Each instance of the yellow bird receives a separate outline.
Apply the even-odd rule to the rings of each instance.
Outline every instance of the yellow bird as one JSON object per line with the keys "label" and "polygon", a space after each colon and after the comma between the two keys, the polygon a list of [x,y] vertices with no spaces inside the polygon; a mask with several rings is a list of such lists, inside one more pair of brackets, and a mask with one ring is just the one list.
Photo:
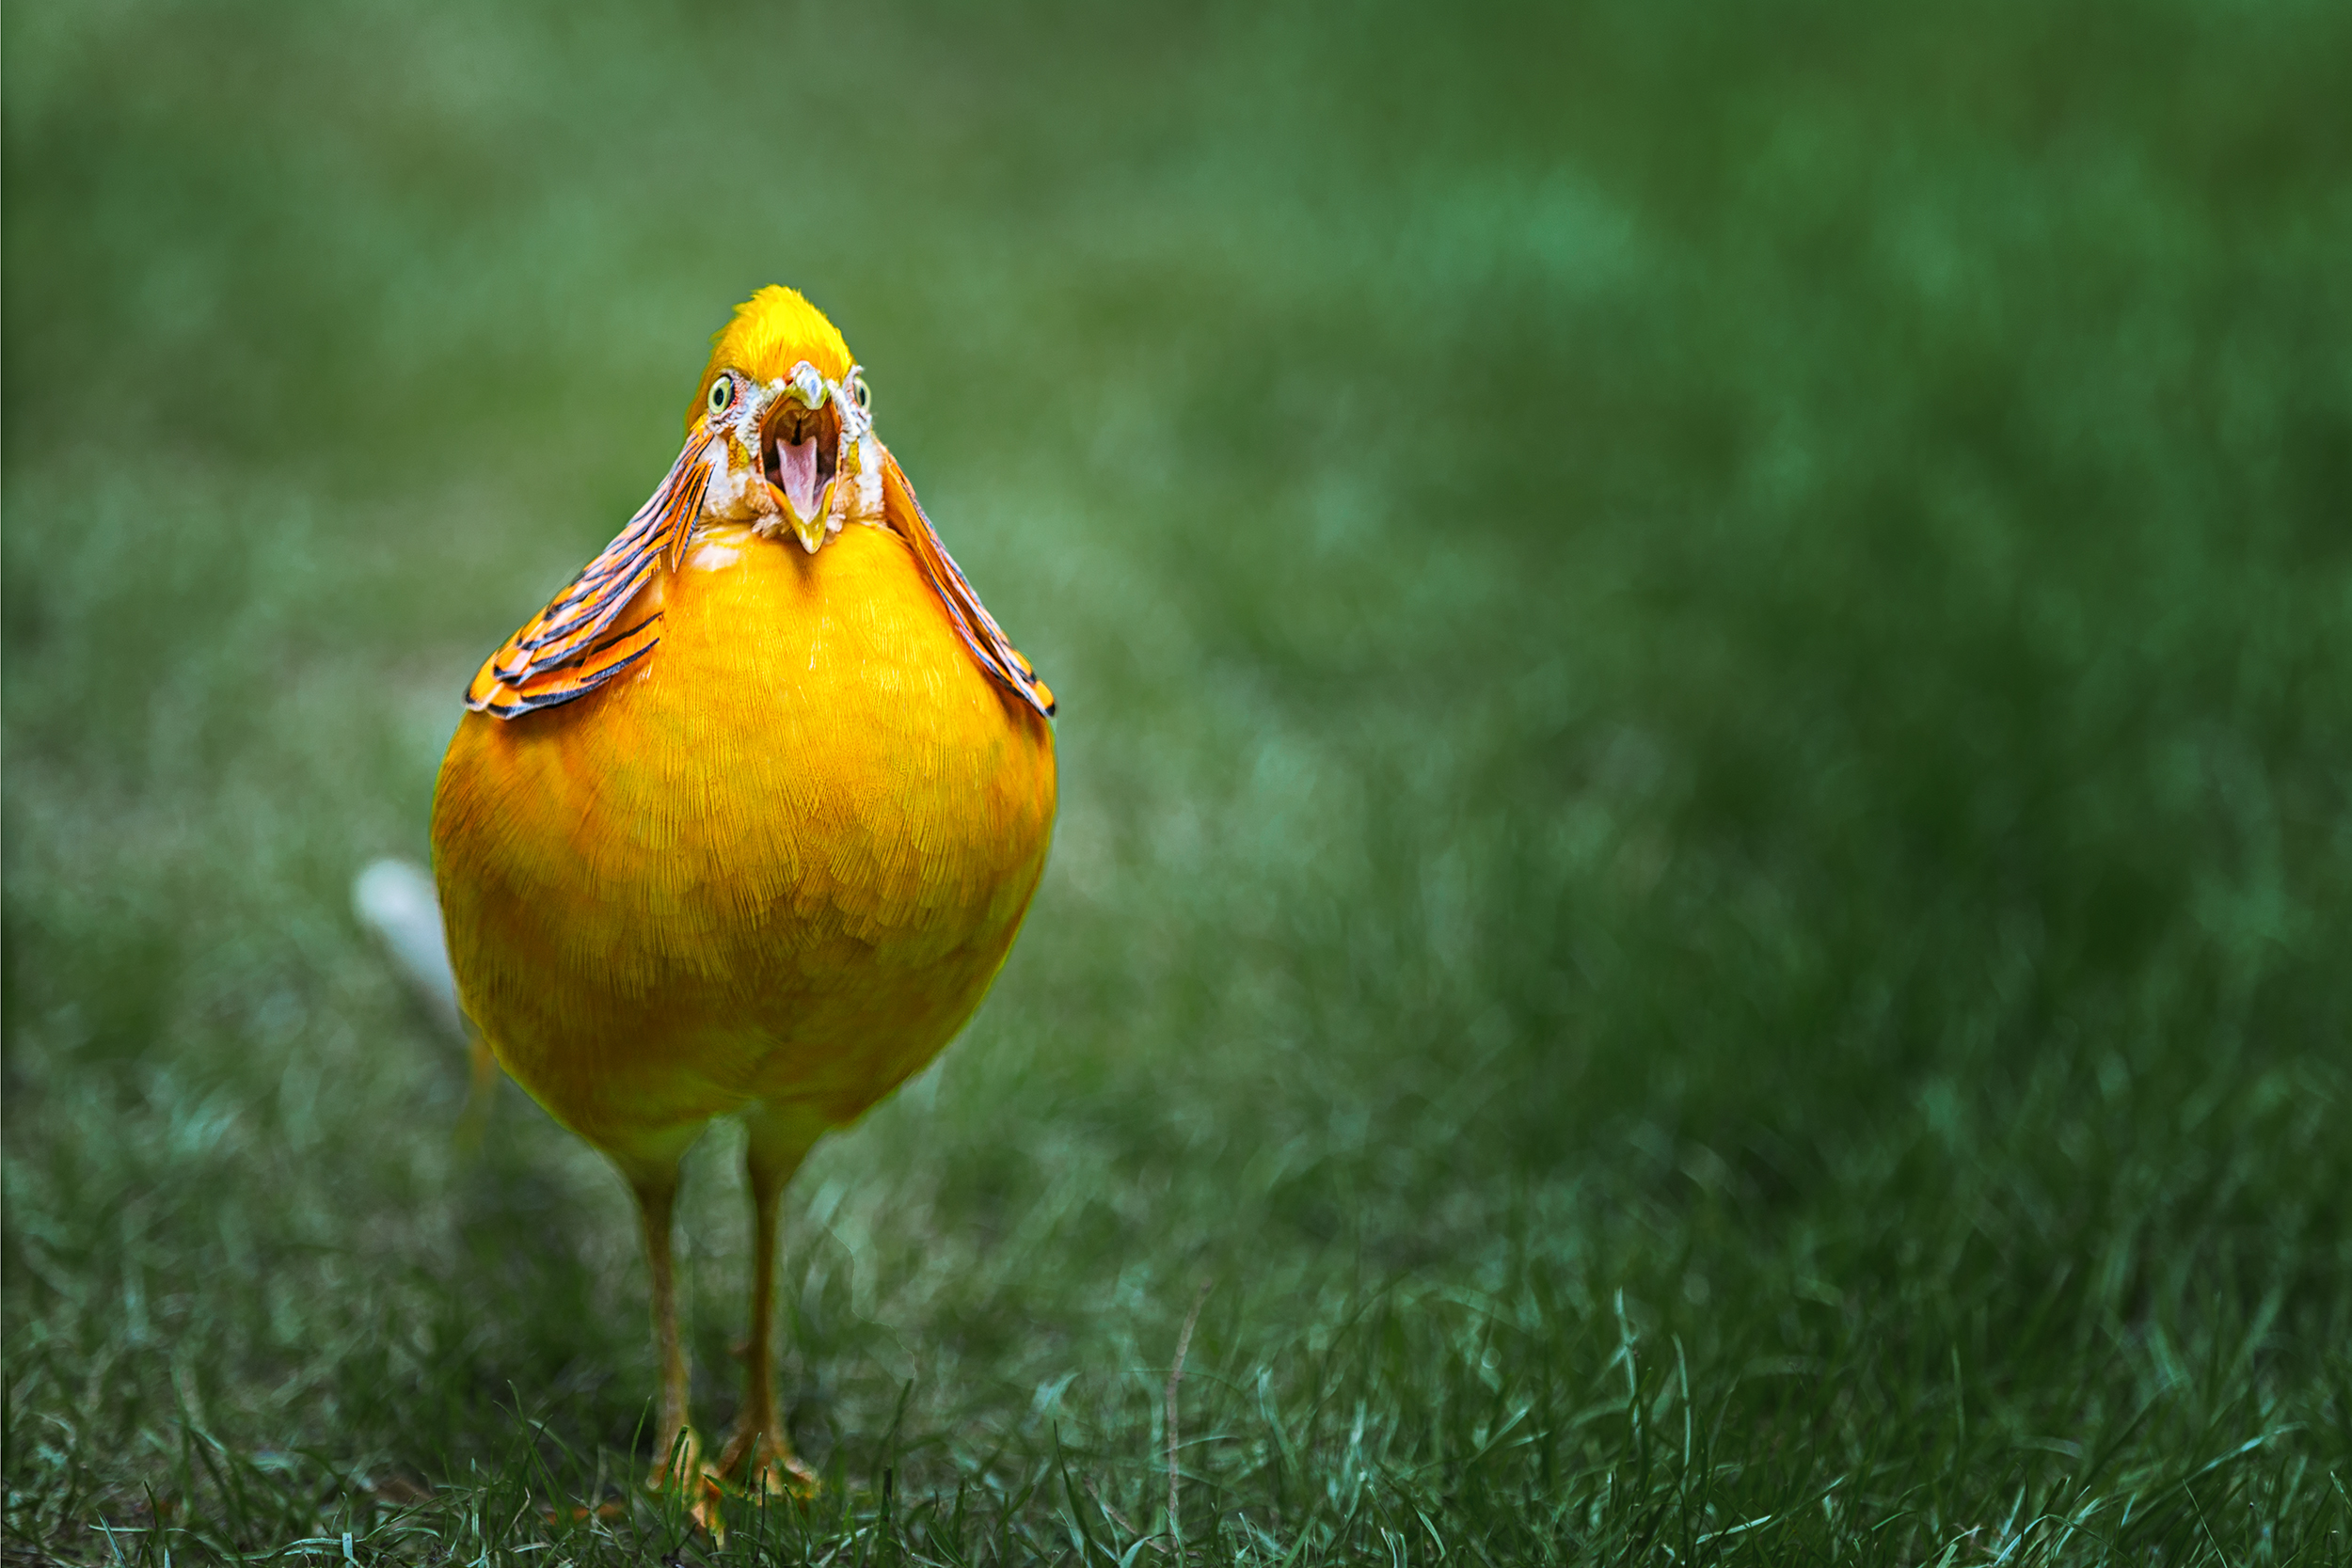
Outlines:
{"label": "yellow bird", "polygon": [[742,305],[715,340],[674,467],[621,534],[480,670],[439,773],[432,822],[436,875],[460,1000],[506,1070],[557,1119],[611,1157],[636,1194],[649,1264],[660,1372],[653,1485],[693,1476],[699,1464],[675,1307],[670,1234],[681,1156],[714,1116],[742,1114],[755,1241],[746,1396],[714,1473],[766,1489],[807,1483],[776,1409],[772,1340],[775,1232],[780,1191],[820,1135],[853,1120],[931,1059],[971,1016],[1007,957],[1044,865],[1057,798],[1050,691],[1009,642],[955,565],[874,428],[866,383],[834,326],[797,293],[771,285]]}

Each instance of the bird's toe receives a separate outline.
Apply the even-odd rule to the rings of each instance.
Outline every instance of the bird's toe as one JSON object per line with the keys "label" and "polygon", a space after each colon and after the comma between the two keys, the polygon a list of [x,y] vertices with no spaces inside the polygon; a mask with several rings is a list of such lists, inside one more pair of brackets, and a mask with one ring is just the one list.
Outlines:
{"label": "bird's toe", "polygon": [[649,1470],[645,1484],[647,1492],[665,1493],[680,1482],[698,1483],[707,1469],[702,1461],[702,1445],[698,1434],[691,1426],[681,1428],[663,1444],[660,1454]]}
{"label": "bird's toe", "polygon": [[822,1487],[816,1472],[798,1459],[783,1433],[771,1427],[760,1428],[739,1428],[732,1433],[714,1471],[748,1493],[814,1497]]}

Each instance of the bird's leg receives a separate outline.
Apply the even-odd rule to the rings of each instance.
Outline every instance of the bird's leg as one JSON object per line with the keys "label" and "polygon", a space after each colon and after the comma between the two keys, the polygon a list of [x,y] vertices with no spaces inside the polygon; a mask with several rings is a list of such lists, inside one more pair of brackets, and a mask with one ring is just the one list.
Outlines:
{"label": "bird's leg", "polygon": [[698,1472],[699,1442],[689,1422],[689,1375],[679,1332],[672,1243],[673,1215],[678,1178],[674,1165],[665,1173],[630,1178],[639,1207],[651,1280],[653,1326],[660,1367],[656,1413],[656,1459],[646,1485],[658,1491],[670,1485],[675,1476],[694,1477]]}
{"label": "bird's leg", "polygon": [[717,1466],[720,1473],[755,1490],[810,1492],[817,1486],[817,1476],[795,1457],[777,1409],[774,1374],[775,1262],[779,1209],[783,1189],[826,1127],[822,1119],[804,1107],[762,1103],[748,1113],[747,1169],[754,1205],[754,1272],[750,1333],[744,1354],[747,1380],[744,1401]]}

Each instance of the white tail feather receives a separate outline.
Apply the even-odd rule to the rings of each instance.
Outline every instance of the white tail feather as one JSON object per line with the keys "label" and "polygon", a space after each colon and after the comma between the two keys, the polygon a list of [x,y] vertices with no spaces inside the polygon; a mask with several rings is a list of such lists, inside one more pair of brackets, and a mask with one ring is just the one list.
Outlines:
{"label": "white tail feather", "polygon": [[459,1006],[434,883],[428,872],[412,863],[386,858],[369,864],[355,879],[352,895],[355,915],[382,940],[407,983],[433,1016],[461,1041],[469,1037]]}

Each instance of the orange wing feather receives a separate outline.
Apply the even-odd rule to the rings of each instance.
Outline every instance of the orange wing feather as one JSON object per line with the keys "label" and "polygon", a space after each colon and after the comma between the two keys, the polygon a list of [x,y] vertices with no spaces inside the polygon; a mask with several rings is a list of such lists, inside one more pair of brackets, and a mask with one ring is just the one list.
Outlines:
{"label": "orange wing feather", "polygon": [[703,443],[691,441],[660,485],[622,531],[554,600],[521,628],[480,668],[467,690],[467,706],[504,719],[574,700],[606,683],[650,652],[659,641],[660,612],[622,626],[624,612],[664,562],[675,568],[700,512],[711,471]]}
{"label": "orange wing feather", "polygon": [[883,453],[884,508],[889,526],[909,544],[945,607],[962,642],[986,673],[1041,715],[1052,719],[1057,705],[1052,691],[1035,673],[1029,663],[1010,643],[980,601],[932,528],[900,467],[885,449]]}

